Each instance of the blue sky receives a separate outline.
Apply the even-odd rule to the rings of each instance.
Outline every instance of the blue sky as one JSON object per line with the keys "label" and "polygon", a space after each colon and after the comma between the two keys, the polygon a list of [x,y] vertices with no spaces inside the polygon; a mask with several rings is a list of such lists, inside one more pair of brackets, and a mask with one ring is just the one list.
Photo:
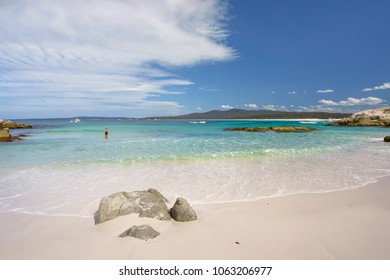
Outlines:
{"label": "blue sky", "polygon": [[229,1],[207,0],[159,0],[141,1],[135,0],[53,1],[6,1],[0,0],[0,119],[25,118],[91,116],[119,116],[136,117],[183,114],[217,109],[226,110],[231,108],[306,111],[356,112],[361,110],[389,106],[390,88],[390,55],[389,18],[390,0],[340,0],[336,1],[296,0],[233,0]]}

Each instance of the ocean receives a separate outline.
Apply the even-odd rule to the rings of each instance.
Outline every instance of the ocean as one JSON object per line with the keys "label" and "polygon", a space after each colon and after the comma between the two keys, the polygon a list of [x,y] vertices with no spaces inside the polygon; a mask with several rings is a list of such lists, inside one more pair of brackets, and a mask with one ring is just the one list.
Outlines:
{"label": "ocean", "polygon": [[[81,122],[74,122],[70,119],[19,120],[36,127],[30,130],[13,130],[11,134],[28,133],[22,142],[0,143],[0,212],[15,212],[42,215],[92,217],[98,206],[101,198],[115,192],[142,190],[156,188],[173,203],[177,196],[185,197],[191,204],[245,201],[301,193],[318,193],[358,188],[374,182],[381,177],[390,175],[390,145],[383,142],[383,137],[390,134],[390,129],[378,127],[325,127],[326,122],[316,121],[309,122],[273,120],[137,120],[98,118],[80,118]],[[300,133],[281,133],[269,132],[263,133],[226,131],[230,127],[281,126],[303,126],[314,127],[317,131]],[[104,132],[107,127],[110,135],[105,139]]]}

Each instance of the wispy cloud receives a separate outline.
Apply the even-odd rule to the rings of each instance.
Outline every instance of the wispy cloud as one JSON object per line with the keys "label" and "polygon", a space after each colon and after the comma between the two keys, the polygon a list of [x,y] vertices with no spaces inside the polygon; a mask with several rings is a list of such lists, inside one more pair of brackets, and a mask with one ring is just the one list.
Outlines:
{"label": "wispy cloud", "polygon": [[335,91],[332,89],[327,89],[323,90],[317,90],[317,93],[332,93]]}
{"label": "wispy cloud", "polygon": [[382,85],[373,87],[374,88],[366,88],[362,90],[362,91],[366,92],[376,90],[390,89],[390,82],[386,82]]}
{"label": "wispy cloud", "polygon": [[232,109],[235,107],[228,105],[221,105],[221,108],[224,109]]}
{"label": "wispy cloud", "polygon": [[[129,110],[175,110],[181,107],[177,102],[156,101],[158,96],[169,94],[183,94],[194,82],[173,74],[176,67],[191,66],[208,61],[223,61],[235,58],[235,51],[224,43],[228,35],[225,26],[228,8],[225,2],[217,0],[185,1],[177,0],[129,1],[113,0],[109,1],[99,0],[93,2],[72,0],[66,1],[54,0],[20,1],[3,1],[0,7],[0,97],[5,96],[18,108],[27,110],[32,102],[42,110],[56,111],[61,106],[70,106],[74,109],[116,110],[115,104]],[[53,103],[52,107],[43,106],[41,100]]]}
{"label": "wispy cloud", "polygon": [[289,90],[288,95],[296,95],[299,94],[295,91],[290,91]]}
{"label": "wispy cloud", "polygon": [[252,103],[253,104],[244,104],[245,107],[249,108],[254,109],[258,108],[257,105]]}
{"label": "wispy cloud", "polygon": [[384,102],[385,100],[375,97],[370,97],[358,99],[350,97],[345,100],[337,102],[330,100],[324,100],[326,99],[319,100],[319,103],[322,104],[330,106],[354,106],[373,105],[377,105]]}

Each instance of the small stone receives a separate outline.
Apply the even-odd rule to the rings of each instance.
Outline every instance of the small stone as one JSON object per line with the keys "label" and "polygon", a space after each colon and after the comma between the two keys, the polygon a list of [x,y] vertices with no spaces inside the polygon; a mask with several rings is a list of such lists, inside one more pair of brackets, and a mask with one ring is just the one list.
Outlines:
{"label": "small stone", "polygon": [[384,138],[384,142],[390,142],[390,136],[385,136]]}
{"label": "small stone", "polygon": [[151,226],[147,225],[141,225],[139,226],[134,226],[125,231],[121,234],[118,236],[121,237],[121,238],[129,236],[147,241],[149,239],[153,239],[160,235],[160,233],[153,229]]}

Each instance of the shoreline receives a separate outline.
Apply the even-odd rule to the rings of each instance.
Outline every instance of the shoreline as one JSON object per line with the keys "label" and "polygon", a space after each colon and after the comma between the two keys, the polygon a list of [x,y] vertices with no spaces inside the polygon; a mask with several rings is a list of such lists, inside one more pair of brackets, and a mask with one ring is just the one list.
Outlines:
{"label": "shoreline", "polygon": [[[192,205],[198,215],[198,221],[187,223],[141,218],[135,215],[122,216],[111,221],[95,226],[92,218],[62,217],[33,215],[13,213],[0,213],[0,220],[4,226],[0,230],[0,259],[73,259],[77,260],[88,259],[219,259],[223,260],[232,259],[295,259],[299,260],[314,259],[324,260],[331,259],[390,259],[390,176],[378,178],[378,181],[356,189],[310,194],[298,194],[269,198],[253,201],[206,204],[198,204]],[[162,234],[155,239],[146,241],[131,238],[118,238],[119,234],[132,226],[147,223]]]}
{"label": "shoreline", "polygon": [[[187,118],[167,119],[161,118],[163,119],[151,119],[147,118],[145,119],[141,118],[139,119],[135,118],[119,117],[80,117],[78,118],[89,120],[109,120],[132,121],[170,121],[174,120],[183,121],[227,121],[231,120],[236,121],[251,121],[249,120],[258,121],[312,121],[325,122],[339,120],[342,118],[324,118],[326,119],[320,118],[284,118],[228,118],[224,119],[218,118],[219,119],[209,118],[203,118],[205,119],[197,118]],[[57,120],[70,120],[76,117],[63,117],[61,118],[31,118],[33,119],[23,118],[0,120],[1,121],[27,121],[31,120],[34,121]]]}
{"label": "shoreline", "polygon": [[0,203],[1,211],[15,211],[40,214],[91,216],[97,208],[101,198],[120,191],[128,192],[156,188],[170,200],[180,196],[186,198],[191,204],[218,203],[249,201],[306,192],[321,193],[365,185],[384,175],[389,175],[388,162],[389,151],[385,145],[376,141],[364,149],[354,148],[333,151],[297,153],[289,155],[276,154],[271,156],[249,155],[245,158],[193,159],[159,160],[138,162],[88,162],[66,166],[62,164],[21,168],[10,166],[4,166],[0,184],[4,185],[5,192]]}

